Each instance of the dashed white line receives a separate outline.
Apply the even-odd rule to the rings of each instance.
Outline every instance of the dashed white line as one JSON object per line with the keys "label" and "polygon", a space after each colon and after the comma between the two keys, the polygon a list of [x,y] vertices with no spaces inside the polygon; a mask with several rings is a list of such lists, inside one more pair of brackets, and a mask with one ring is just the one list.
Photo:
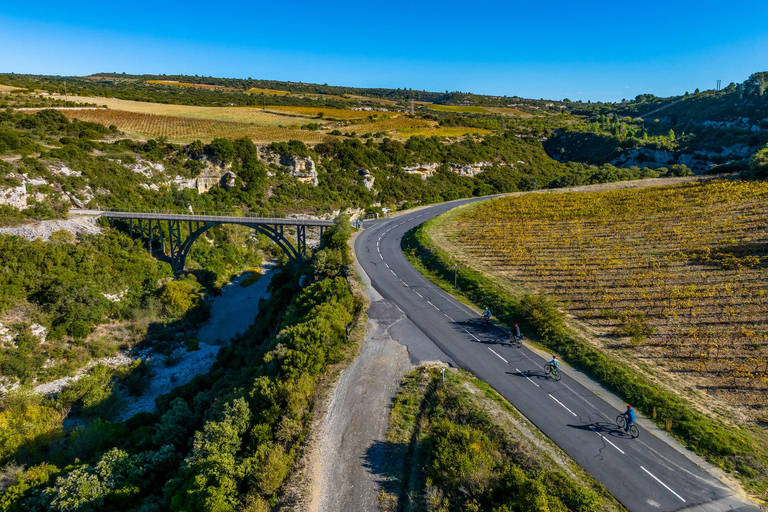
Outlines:
{"label": "dashed white line", "polygon": [[385,265],[389,270],[390,266],[388,265],[389,264],[385,262]]}
{"label": "dashed white line", "polygon": [[391,268],[390,271],[396,278],[397,276]]}
{"label": "dashed white line", "polygon": [[489,346],[488,349],[501,359],[506,363],[508,364],[508,361],[491,348]]}
{"label": "dashed white line", "polygon": [[480,339],[476,337],[476,336],[466,329],[464,329],[465,331],[466,332],[471,336],[477,341],[480,341]]}
{"label": "dashed white line", "polygon": [[556,398],[553,395],[549,394],[549,396],[564,408],[570,413],[574,416],[577,417],[577,415],[561,402]]}
{"label": "dashed white line", "polygon": [[642,470],[646,472],[648,474],[659,483],[673,494],[681,500],[681,501],[685,502],[687,501],[683,498],[668,486],[649,471],[642,466],[640,466]]}
{"label": "dashed white line", "polygon": [[590,429],[598,435],[605,441],[618,450],[621,454],[625,454],[626,453],[613,443],[607,438],[601,434],[596,430],[592,427],[590,425]]}
{"label": "dashed white line", "polygon": [[414,293],[418,295],[421,299],[422,298],[424,297],[418,292],[414,290]]}

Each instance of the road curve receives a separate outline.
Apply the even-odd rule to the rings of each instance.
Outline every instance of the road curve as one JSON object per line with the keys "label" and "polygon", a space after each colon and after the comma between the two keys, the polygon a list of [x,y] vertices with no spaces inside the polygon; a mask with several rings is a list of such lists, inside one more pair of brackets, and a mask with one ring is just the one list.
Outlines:
{"label": "road curve", "polygon": [[405,233],[423,222],[459,205],[482,199],[469,199],[433,206],[393,218],[368,222],[354,244],[356,257],[377,291],[394,304],[430,339],[453,361],[491,385],[571,457],[601,483],[630,511],[681,511],[760,510],[735,497],[731,489],[662,439],[643,429],[638,439],[627,438],[615,427],[614,420],[620,411],[566,374],[559,383],[552,380],[543,373],[544,360],[526,347],[517,349],[505,344],[500,331],[495,332],[482,326],[476,313],[422,276],[406,259],[401,250],[401,240]]}

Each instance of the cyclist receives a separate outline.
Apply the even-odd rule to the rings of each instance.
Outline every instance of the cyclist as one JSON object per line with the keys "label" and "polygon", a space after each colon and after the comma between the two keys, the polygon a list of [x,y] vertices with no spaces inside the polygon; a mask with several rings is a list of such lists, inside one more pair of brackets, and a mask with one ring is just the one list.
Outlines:
{"label": "cyclist", "polygon": [[486,306],[484,311],[483,314],[483,320],[487,322],[489,322],[491,317],[491,313],[488,307]]}
{"label": "cyclist", "polygon": [[559,363],[557,359],[557,356],[553,354],[552,356],[552,360],[547,363],[547,366],[549,366],[553,368],[553,370],[555,370],[559,369]]}
{"label": "cyclist", "polygon": [[516,343],[521,337],[521,332],[519,327],[517,323],[515,323],[512,332],[513,339]]}
{"label": "cyclist", "polygon": [[636,420],[635,413],[631,405],[627,405],[627,410],[621,415],[625,417],[625,432],[629,431],[630,427]]}

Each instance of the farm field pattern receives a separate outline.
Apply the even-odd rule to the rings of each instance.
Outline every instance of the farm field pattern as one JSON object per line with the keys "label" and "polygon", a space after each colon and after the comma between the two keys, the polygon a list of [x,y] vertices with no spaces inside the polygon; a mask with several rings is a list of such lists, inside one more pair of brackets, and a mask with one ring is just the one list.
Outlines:
{"label": "farm field pattern", "polygon": [[155,115],[107,109],[66,110],[61,111],[67,118],[101,123],[105,125],[113,125],[130,135],[140,137],[165,137],[174,142],[190,142],[197,139],[207,142],[217,137],[229,137],[233,138],[248,137],[258,142],[301,140],[307,142],[319,142],[332,136],[318,132],[275,126],[261,126],[254,124],[206,119]]}
{"label": "farm field pattern", "polygon": [[468,256],[520,287],[557,297],[576,320],[583,322],[606,349],[619,351],[623,357],[662,368],[668,385],[676,386],[678,379],[717,398],[717,402],[733,406],[742,420],[768,421],[768,217],[768,182],[717,181],[678,186],[585,193],[530,194],[489,201],[460,212],[457,225],[445,236]]}

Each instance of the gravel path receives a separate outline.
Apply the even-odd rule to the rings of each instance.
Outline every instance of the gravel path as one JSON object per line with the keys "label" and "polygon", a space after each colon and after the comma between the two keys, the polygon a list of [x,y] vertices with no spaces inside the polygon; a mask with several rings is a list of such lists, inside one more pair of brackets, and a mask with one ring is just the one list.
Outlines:
{"label": "gravel path", "polygon": [[307,508],[311,512],[377,511],[379,493],[384,483],[384,469],[388,464],[384,451],[390,405],[404,376],[414,365],[430,360],[450,361],[437,347],[416,328],[394,304],[380,296],[372,287],[362,268],[357,267],[361,276],[369,301],[367,332],[358,357],[341,375],[329,403],[326,415],[321,424],[312,464],[310,492]]}

